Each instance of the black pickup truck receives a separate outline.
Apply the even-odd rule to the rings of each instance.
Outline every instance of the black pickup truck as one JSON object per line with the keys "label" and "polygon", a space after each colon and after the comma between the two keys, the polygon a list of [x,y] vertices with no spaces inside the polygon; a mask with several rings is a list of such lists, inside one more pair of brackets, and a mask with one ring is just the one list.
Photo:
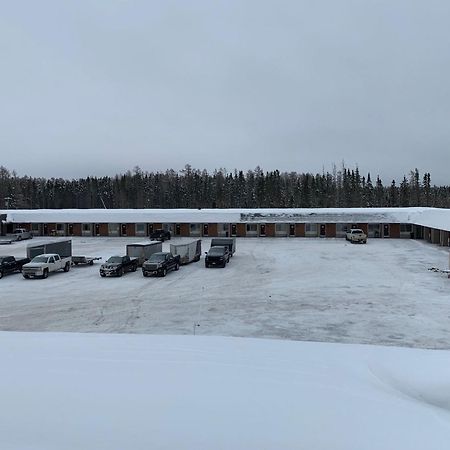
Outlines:
{"label": "black pickup truck", "polygon": [[109,276],[116,276],[120,277],[126,272],[136,272],[138,265],[138,258],[131,258],[128,256],[111,256],[105,263],[101,265],[100,270],[100,276],[104,277]]}
{"label": "black pickup truck", "polygon": [[147,277],[151,275],[156,275],[160,276],[165,277],[168,271],[173,270],[179,270],[180,262],[180,255],[173,256],[170,252],[157,252],[152,254],[148,260],[144,261],[142,268],[143,276]]}
{"label": "black pickup truck", "polygon": [[164,242],[165,240],[169,240],[171,239],[171,235],[170,231],[167,231],[163,229],[155,229],[150,235],[150,239],[153,240],[158,240]]}
{"label": "black pickup truck", "polygon": [[23,265],[30,262],[30,258],[17,259],[13,256],[0,256],[0,279],[6,274],[17,272],[21,271]]}
{"label": "black pickup truck", "polygon": [[212,266],[216,266],[220,267],[225,268],[227,263],[230,261],[230,252],[228,246],[212,246],[206,254],[205,261],[205,267],[207,268]]}

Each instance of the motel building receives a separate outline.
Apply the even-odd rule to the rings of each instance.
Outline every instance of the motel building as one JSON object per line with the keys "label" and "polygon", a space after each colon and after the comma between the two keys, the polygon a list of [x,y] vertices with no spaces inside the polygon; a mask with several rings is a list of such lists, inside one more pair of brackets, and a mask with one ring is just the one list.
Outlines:
{"label": "motel building", "polygon": [[11,233],[16,227],[24,228],[32,232],[34,236],[72,236],[95,237],[99,236],[118,237],[147,237],[156,229],[162,228],[171,232],[173,237],[220,237],[233,236],[245,238],[257,237],[274,238],[280,237],[299,238],[344,238],[347,230],[351,228],[362,228],[370,238],[383,239],[401,238],[410,239],[420,239],[443,246],[450,246],[450,209],[416,207],[414,208],[367,208],[283,209],[66,209],[4,210],[0,211],[1,235]]}

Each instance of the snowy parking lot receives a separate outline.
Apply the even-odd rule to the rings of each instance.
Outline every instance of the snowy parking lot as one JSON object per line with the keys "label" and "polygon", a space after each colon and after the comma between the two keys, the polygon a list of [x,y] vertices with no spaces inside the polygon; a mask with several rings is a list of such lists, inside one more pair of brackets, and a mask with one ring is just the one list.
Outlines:
{"label": "snowy parking lot", "polygon": [[[69,272],[52,274],[45,280],[25,280],[19,273],[1,278],[0,330],[33,331],[64,331],[126,333],[217,335],[351,343],[364,343],[446,349],[450,348],[450,281],[446,275],[429,271],[431,267],[448,268],[448,249],[413,240],[370,240],[367,245],[353,245],[342,239],[280,238],[237,238],[237,251],[226,269],[205,269],[203,260],[180,268],[179,272],[171,272],[164,278],[144,278],[140,270],[125,275],[121,278],[99,278],[99,262],[93,266],[73,267]],[[124,254],[126,244],[145,240],[137,238],[73,238],[73,254],[106,257],[116,254]],[[28,240],[0,247],[0,255],[25,256]],[[168,251],[170,243],[189,242],[189,238],[177,238],[163,244],[163,249]],[[203,251],[209,248],[210,239],[203,239]]]}

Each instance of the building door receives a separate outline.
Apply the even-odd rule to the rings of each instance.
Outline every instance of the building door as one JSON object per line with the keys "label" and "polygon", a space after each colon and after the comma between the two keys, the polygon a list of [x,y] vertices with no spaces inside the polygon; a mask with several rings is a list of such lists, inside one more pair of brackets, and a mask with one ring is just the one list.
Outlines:
{"label": "building door", "polygon": [[266,236],[266,226],[265,224],[261,224],[260,227],[260,236]]}
{"label": "building door", "polygon": [[121,224],[121,236],[127,236],[127,228],[126,224]]}
{"label": "building door", "polygon": [[320,224],[320,235],[321,237],[325,237],[326,235],[326,225],[324,224]]}
{"label": "building door", "polygon": [[289,235],[291,236],[295,236],[295,224],[290,224],[289,227]]}
{"label": "building door", "polygon": [[149,224],[148,225],[148,235],[151,235],[153,232],[153,224],[151,223]]}
{"label": "building door", "polygon": [[237,226],[236,224],[232,224],[231,227],[231,234],[232,236],[236,236],[237,234]]}
{"label": "building door", "polygon": [[48,236],[48,224],[45,223],[43,226],[43,232],[44,236]]}
{"label": "building door", "polygon": [[100,234],[100,224],[96,223],[98,224],[95,224],[95,236],[99,236]]}
{"label": "building door", "polygon": [[68,234],[69,236],[73,236],[73,224],[69,224],[68,227]]}
{"label": "building door", "polygon": [[208,224],[203,224],[203,236],[208,236],[209,231],[208,226]]}
{"label": "building door", "polygon": [[384,224],[383,227],[383,237],[389,237],[390,233],[390,229],[389,224]]}
{"label": "building door", "polygon": [[180,224],[176,224],[175,229],[175,234],[178,236],[180,236],[181,232],[181,229]]}

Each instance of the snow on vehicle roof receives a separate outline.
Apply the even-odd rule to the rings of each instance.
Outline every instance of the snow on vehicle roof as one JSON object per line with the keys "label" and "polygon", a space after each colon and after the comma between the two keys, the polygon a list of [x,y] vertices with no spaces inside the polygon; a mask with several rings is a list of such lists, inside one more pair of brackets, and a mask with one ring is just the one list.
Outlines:
{"label": "snow on vehicle roof", "polygon": [[17,223],[246,223],[250,222],[263,223],[281,222],[286,223],[403,223],[415,224],[450,231],[450,209],[418,207],[411,208],[329,208],[239,209],[73,209],[5,210],[0,212],[7,215],[6,222]]}

